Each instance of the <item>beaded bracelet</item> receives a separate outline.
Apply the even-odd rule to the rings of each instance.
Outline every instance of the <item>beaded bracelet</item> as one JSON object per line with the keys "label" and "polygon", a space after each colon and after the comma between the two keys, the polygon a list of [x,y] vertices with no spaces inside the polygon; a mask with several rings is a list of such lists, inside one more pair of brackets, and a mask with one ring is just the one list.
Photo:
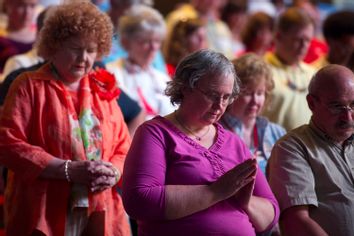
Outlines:
{"label": "beaded bracelet", "polygon": [[71,182],[70,176],[69,175],[68,166],[71,161],[72,160],[66,160],[65,162],[65,166],[64,170],[65,172],[65,176],[68,182]]}

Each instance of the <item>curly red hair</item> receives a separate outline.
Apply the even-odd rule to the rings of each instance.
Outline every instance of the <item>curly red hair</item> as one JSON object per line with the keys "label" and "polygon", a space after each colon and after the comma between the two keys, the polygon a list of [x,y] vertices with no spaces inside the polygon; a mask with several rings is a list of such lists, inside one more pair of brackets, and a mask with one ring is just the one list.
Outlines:
{"label": "curly red hair", "polygon": [[74,36],[83,36],[97,42],[98,47],[97,50],[97,57],[99,58],[109,53],[112,44],[113,26],[109,17],[104,13],[99,10],[96,6],[89,2],[75,2],[71,3],[60,5],[50,10],[45,20],[44,25],[39,34],[39,38],[37,44],[38,54],[46,59],[50,59],[61,47],[63,42]]}

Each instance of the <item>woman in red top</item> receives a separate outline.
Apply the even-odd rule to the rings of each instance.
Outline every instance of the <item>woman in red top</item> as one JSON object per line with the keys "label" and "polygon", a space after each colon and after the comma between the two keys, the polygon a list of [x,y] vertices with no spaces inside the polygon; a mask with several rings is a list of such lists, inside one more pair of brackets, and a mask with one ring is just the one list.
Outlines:
{"label": "woman in red top", "polygon": [[40,33],[38,44],[38,53],[49,62],[36,71],[22,74],[15,80],[6,99],[0,123],[0,163],[9,168],[8,185],[5,193],[6,235],[129,235],[129,227],[120,197],[114,187],[120,178],[125,157],[130,141],[127,129],[115,99],[119,94],[114,77],[105,71],[93,71],[92,66],[95,60],[109,52],[113,30],[109,18],[98,10],[93,4],[80,2],[62,5],[51,10]]}

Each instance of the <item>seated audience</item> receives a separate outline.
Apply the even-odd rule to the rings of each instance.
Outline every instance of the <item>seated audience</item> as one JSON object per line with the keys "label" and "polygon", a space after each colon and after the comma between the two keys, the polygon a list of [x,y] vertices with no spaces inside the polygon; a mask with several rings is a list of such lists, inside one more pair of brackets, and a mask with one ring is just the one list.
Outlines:
{"label": "seated audience", "polygon": [[23,73],[13,83],[6,98],[0,121],[0,163],[9,169],[8,179],[5,194],[5,235],[130,235],[130,229],[120,196],[116,191],[123,169],[123,165],[130,143],[129,133],[115,99],[119,94],[114,78],[101,71],[92,71],[93,62],[110,51],[113,27],[108,17],[89,2],[75,2],[57,6],[47,18],[38,38],[38,54],[48,62],[37,70]]}
{"label": "seated audience", "polygon": [[269,162],[270,172],[269,179],[271,187],[279,202],[281,210],[280,225],[283,235],[291,236],[304,235],[328,235],[345,236],[354,235],[354,182],[353,178],[354,158],[354,73],[344,66],[331,64],[318,71],[311,81],[307,98],[308,105],[312,112],[312,117],[309,123],[291,131],[277,142],[273,149]]}
{"label": "seated audience", "polygon": [[118,28],[122,45],[128,53],[128,57],[107,64],[107,69],[114,74],[120,87],[133,99],[139,103],[147,115],[147,120],[157,115],[165,115],[174,110],[174,108],[167,97],[164,93],[168,81],[172,80],[168,75],[157,70],[152,67],[152,61],[156,54],[160,49],[162,41],[165,35],[165,24],[161,14],[153,8],[142,5],[134,5],[120,19]]}
{"label": "seated audience", "polygon": [[278,220],[278,207],[275,199],[262,172],[258,170],[256,160],[238,136],[224,129],[218,122],[227,107],[239,92],[240,83],[237,77],[232,64],[223,54],[205,49],[191,54],[183,59],[177,68],[174,79],[169,83],[166,92],[170,97],[173,104],[180,104],[179,108],[174,112],[164,117],[158,116],[146,122],[138,128],[135,135],[125,163],[123,179],[123,202],[128,214],[138,222],[139,235],[163,236],[195,235],[254,235],[258,232],[268,231]]}
{"label": "seated audience", "polygon": [[309,44],[314,34],[314,27],[311,19],[306,12],[298,8],[289,8],[282,13],[276,21],[274,37],[274,41],[275,45],[274,52],[270,52],[266,53],[265,58],[266,62],[270,64],[272,71],[275,86],[270,95],[270,104],[264,110],[262,114],[268,118],[269,120],[282,126],[288,131],[308,122],[311,116],[311,112],[308,107],[304,106],[306,102],[307,87],[313,74],[315,73],[315,69],[306,64],[302,61],[307,52]]}
{"label": "seated audience", "polygon": [[252,153],[256,153],[258,165],[264,174],[266,174],[266,168],[267,160],[269,159],[272,147],[277,140],[286,133],[283,127],[268,121],[268,119],[259,115],[264,106],[270,92],[274,87],[271,71],[268,65],[264,62],[262,58],[252,53],[244,55],[233,61],[234,66],[241,81],[241,91],[239,95],[232,104],[231,103],[221,119],[221,124],[227,129],[239,135],[248,147]]}
{"label": "seated audience", "polygon": [[328,53],[324,55],[317,60],[311,64],[315,67],[319,69],[329,64],[337,64],[345,66],[352,69],[350,65],[351,59],[354,55],[354,11],[347,10],[343,10],[330,14],[325,20],[323,24],[323,34],[329,47]]}
{"label": "seated audience", "polygon": [[207,44],[206,41],[206,37],[205,24],[201,21],[197,19],[185,19],[187,20],[182,20],[175,24],[175,25],[170,38],[164,43],[164,51],[165,59],[167,63],[168,72],[171,77],[173,76],[177,65],[184,57],[193,52],[202,49],[206,48]]}

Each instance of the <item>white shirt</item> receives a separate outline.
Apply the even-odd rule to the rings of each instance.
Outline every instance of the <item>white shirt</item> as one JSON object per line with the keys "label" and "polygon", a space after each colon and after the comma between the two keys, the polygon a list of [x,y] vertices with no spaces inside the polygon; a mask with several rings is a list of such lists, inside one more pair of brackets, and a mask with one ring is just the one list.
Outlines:
{"label": "white shirt", "polygon": [[22,68],[26,68],[44,61],[45,60],[37,55],[37,51],[35,49],[31,49],[31,50],[23,54],[21,54],[15,55],[11,57],[6,61],[2,75],[0,79],[0,81],[3,81],[7,75],[16,70]]}
{"label": "white shirt", "polygon": [[168,75],[155,69],[156,68],[150,67],[147,69],[143,69],[139,66],[131,63],[125,59],[121,59],[107,64],[107,69],[114,74],[118,83],[119,87],[123,90],[143,108],[147,114],[147,119],[150,119],[157,115],[163,116],[173,112],[176,108],[171,103],[169,97],[166,96],[164,92],[167,86],[167,82],[171,80]]}

